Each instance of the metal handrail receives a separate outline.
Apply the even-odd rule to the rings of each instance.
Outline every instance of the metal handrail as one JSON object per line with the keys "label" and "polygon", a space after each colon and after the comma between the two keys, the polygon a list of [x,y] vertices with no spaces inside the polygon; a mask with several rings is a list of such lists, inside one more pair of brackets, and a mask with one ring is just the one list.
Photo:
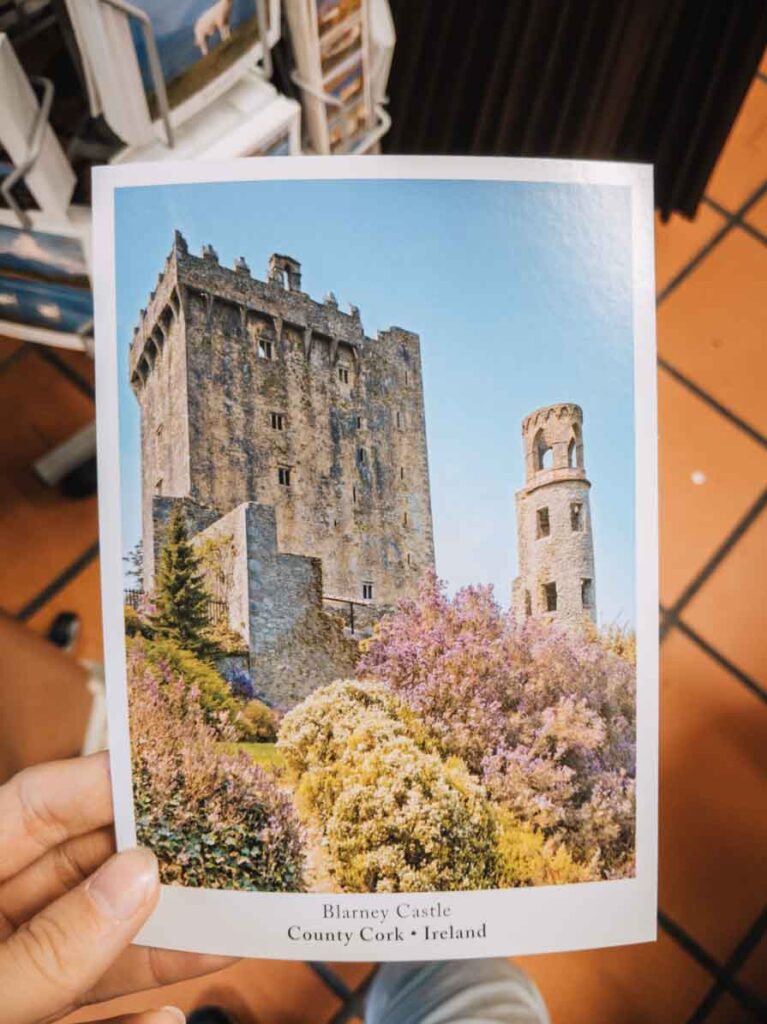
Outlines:
{"label": "metal handrail", "polygon": [[32,220],[27,212],[18,203],[12,193],[13,187],[32,170],[41,153],[54,94],[54,87],[52,81],[39,75],[29,79],[43,88],[43,95],[32,126],[27,154],[23,160],[4,180],[0,186],[0,192],[10,208],[18,218],[23,228],[29,230],[32,226]]}

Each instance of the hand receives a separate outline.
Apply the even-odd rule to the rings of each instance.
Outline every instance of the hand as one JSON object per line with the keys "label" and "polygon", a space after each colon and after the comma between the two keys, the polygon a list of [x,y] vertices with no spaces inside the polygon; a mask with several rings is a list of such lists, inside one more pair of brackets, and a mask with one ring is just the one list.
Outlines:
{"label": "hand", "polygon": [[[156,905],[159,894],[158,866],[153,853],[139,848],[114,855],[112,807],[107,756],[100,755],[26,768],[0,789],[0,1018],[4,1024],[38,1024],[54,1021],[78,1007],[127,993],[164,985],[224,967],[230,960],[129,945]],[[184,1015],[169,1006],[157,1011],[119,1019],[125,1024],[178,1024]]]}

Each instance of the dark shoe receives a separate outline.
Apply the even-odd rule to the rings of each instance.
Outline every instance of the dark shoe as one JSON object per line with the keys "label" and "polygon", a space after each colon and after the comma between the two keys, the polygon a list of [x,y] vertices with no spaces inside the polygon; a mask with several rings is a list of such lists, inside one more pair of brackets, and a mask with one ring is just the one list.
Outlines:
{"label": "dark shoe", "polygon": [[221,1007],[213,1006],[206,1006],[193,1010],[187,1017],[187,1024],[238,1024],[237,1019]]}
{"label": "dark shoe", "polygon": [[81,624],[80,618],[76,613],[68,612],[61,612],[54,619],[47,632],[47,640],[58,648],[68,652],[73,650],[79,637]]}

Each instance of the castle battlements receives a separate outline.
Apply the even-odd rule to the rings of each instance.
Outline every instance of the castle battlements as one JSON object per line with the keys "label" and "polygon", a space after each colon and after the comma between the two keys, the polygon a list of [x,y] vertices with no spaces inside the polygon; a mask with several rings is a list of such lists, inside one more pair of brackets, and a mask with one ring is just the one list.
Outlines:
{"label": "castle battlements", "polygon": [[130,347],[130,379],[134,390],[143,386],[166,342],[171,324],[182,312],[185,297],[194,296],[204,304],[209,323],[223,306],[233,315],[235,331],[243,338],[254,330],[273,335],[274,342],[279,343],[286,326],[301,332],[305,355],[309,358],[316,339],[330,344],[333,363],[345,352],[356,363],[363,347],[391,334],[411,344],[417,336],[401,328],[393,327],[373,340],[365,335],[359,309],[351,304],[348,312],[341,310],[332,292],[319,302],[301,290],[301,264],[291,256],[272,254],[264,280],[254,277],[246,260],[240,256],[232,268],[221,265],[214,246],[205,245],[200,256],[191,254],[181,233],[176,231],[173,246],[135,329]]}

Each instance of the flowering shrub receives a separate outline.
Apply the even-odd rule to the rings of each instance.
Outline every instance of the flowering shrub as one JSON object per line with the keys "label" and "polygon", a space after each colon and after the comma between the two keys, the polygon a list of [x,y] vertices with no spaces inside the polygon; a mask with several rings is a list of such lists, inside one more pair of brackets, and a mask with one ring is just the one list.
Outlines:
{"label": "flowering shrub", "polygon": [[228,672],[224,672],[223,676],[228,683],[234,696],[241,700],[247,701],[252,700],[255,696],[255,689],[249,673],[242,669],[234,669]]}
{"label": "flowering shrub", "polygon": [[483,789],[456,758],[444,763],[437,754],[429,752],[429,741],[422,723],[396,697],[380,685],[354,681],[340,681],[318,690],[285,716],[280,730],[278,746],[290,771],[299,779],[298,798],[305,810],[317,814],[325,836],[334,876],[343,889],[354,891],[419,891],[493,887],[499,874],[495,822]]}
{"label": "flowering shrub", "polygon": [[216,734],[208,724],[198,688],[166,665],[150,659],[146,644],[136,638],[128,643],[128,669],[131,745],[137,837],[139,842],[150,847],[158,857],[162,882],[196,887],[277,891],[302,891],[304,860],[302,834],[288,796],[281,791],[267,773],[244,755],[222,755],[217,741],[237,738],[225,711],[221,712]]}
{"label": "flowering shrub", "polygon": [[501,887],[534,886],[550,884],[562,884],[590,880],[593,876],[593,870],[588,866],[575,862],[566,847],[545,836],[543,832],[529,825],[518,822],[506,808],[496,808],[496,819],[499,831],[498,846],[500,863],[499,870],[499,882]]}
{"label": "flowering shrub", "polygon": [[450,600],[435,575],[425,575],[417,599],[403,602],[395,613],[382,621],[367,644],[359,670],[385,683],[423,719],[443,754],[460,756],[472,773],[484,781],[492,797],[507,807],[517,820],[541,829],[546,836],[562,838],[575,856],[592,864],[595,878],[623,874],[634,843],[635,670],[629,658],[615,653],[610,642],[558,629],[544,621],[530,619],[520,626],[500,610],[489,587],[467,587]]}

